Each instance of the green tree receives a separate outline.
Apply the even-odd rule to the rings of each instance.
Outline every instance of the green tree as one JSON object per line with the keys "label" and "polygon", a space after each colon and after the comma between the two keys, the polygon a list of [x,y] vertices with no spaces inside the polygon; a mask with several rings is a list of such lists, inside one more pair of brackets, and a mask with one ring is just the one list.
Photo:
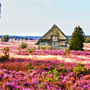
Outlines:
{"label": "green tree", "polygon": [[84,35],[85,36],[83,31],[81,27],[79,26],[77,27],[76,25],[74,32],[72,34],[71,38],[70,45],[69,49],[72,50],[83,50],[83,44],[85,39]]}
{"label": "green tree", "polygon": [[9,36],[8,35],[4,35],[1,39],[2,42],[8,42],[9,38]]}

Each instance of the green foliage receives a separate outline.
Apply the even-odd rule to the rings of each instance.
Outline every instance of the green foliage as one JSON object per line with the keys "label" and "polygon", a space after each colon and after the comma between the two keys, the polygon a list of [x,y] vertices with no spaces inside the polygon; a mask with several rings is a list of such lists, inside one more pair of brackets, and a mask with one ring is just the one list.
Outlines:
{"label": "green foliage", "polygon": [[66,54],[70,52],[70,49],[68,48],[66,49],[65,49],[64,53]]}
{"label": "green foliage", "polygon": [[35,51],[35,47],[33,48],[31,48],[26,51],[29,53],[31,53]]}
{"label": "green foliage", "polygon": [[51,74],[53,72],[50,70],[49,69],[48,74]]}
{"label": "green foliage", "polygon": [[83,64],[79,63],[78,62],[78,66],[73,69],[73,72],[78,73],[76,74],[82,73],[86,70],[85,66]]}
{"label": "green foliage", "polygon": [[9,47],[6,47],[2,49],[4,54],[5,55],[9,55]]}
{"label": "green foliage", "polygon": [[[58,64],[58,68],[56,67],[56,64],[54,68],[51,69],[48,71],[48,74],[44,72],[42,73],[42,76],[41,79],[47,81],[47,82],[52,82],[53,84],[58,83],[58,81],[60,80],[60,77],[59,76],[61,74],[68,71],[67,70],[63,68],[63,64],[61,64],[60,63]],[[49,74],[49,75],[48,75]],[[48,75],[48,76],[47,76]]]}
{"label": "green foliage", "polygon": [[53,77],[52,79],[48,77],[47,76],[47,81],[52,82],[54,82]]}
{"label": "green foliage", "polygon": [[45,46],[41,45],[43,46],[40,46],[40,50],[45,50]]}
{"label": "green foliage", "polygon": [[39,86],[41,88],[45,87],[44,86],[42,81]]}
{"label": "green foliage", "polygon": [[50,70],[49,69],[48,74],[53,74],[55,75],[51,78],[47,78],[47,81],[54,82],[55,81],[59,81],[59,74],[57,68],[52,69],[54,70]]}
{"label": "green foliage", "polygon": [[85,42],[88,43],[90,43],[90,37],[86,37],[86,38]]}
{"label": "green foliage", "polygon": [[51,50],[51,46],[48,45],[46,46],[41,45],[40,48],[42,50]]}
{"label": "green foliage", "polygon": [[23,49],[28,47],[28,44],[23,42],[22,42],[19,47],[19,48]]}
{"label": "green foliage", "polygon": [[52,70],[54,75],[57,75],[58,73],[57,68],[54,68],[54,70]]}
{"label": "green foliage", "polygon": [[61,67],[63,67],[63,64],[60,64]]}
{"label": "green foliage", "polygon": [[3,53],[5,55],[2,55],[1,59],[4,60],[9,58],[9,47],[6,47],[0,50],[3,50]]}
{"label": "green foliage", "polygon": [[18,53],[22,52],[21,51],[21,48],[19,46],[18,48]]}
{"label": "green foliage", "polygon": [[33,64],[29,62],[28,67],[29,69],[33,70],[34,68],[35,67],[31,65]]}
{"label": "green foliage", "polygon": [[77,27],[76,25],[74,32],[72,34],[71,38],[70,45],[69,49],[72,50],[83,50],[83,44],[85,39],[84,36],[85,36],[83,31],[81,27],[79,26]]}
{"label": "green foliage", "polygon": [[[42,74],[43,75],[42,79],[47,79],[45,80],[50,82],[59,81],[60,77],[59,79],[59,74],[56,67],[55,69],[54,67],[54,70],[50,70],[49,69],[48,74],[51,74],[51,77],[47,77],[47,75],[44,71]],[[53,75],[52,76],[52,74],[53,74]]]}
{"label": "green foliage", "polygon": [[58,67],[60,70],[59,69],[61,75],[63,73],[68,71],[67,70],[66,68],[63,68],[63,64],[60,64],[59,62]]}
{"label": "green foliage", "polygon": [[5,60],[6,60],[10,57],[7,55],[4,56],[3,54],[0,61]]}
{"label": "green foliage", "polygon": [[55,81],[59,81],[60,77],[59,79],[59,76],[54,76],[53,79]]}
{"label": "green foliage", "polygon": [[1,39],[2,42],[8,42],[9,38],[9,36],[8,35],[4,35]]}
{"label": "green foliage", "polygon": [[63,65],[63,64],[58,63],[59,70],[60,69],[62,69]]}
{"label": "green foliage", "polygon": [[27,72],[29,75],[30,71],[30,70],[28,70]]}
{"label": "green foliage", "polygon": [[45,79],[46,77],[46,73],[44,72],[42,72],[42,79]]}
{"label": "green foliage", "polygon": [[51,48],[48,44],[45,48],[45,50],[51,50]]}
{"label": "green foliage", "polygon": [[45,78],[46,74],[44,71],[42,74]]}

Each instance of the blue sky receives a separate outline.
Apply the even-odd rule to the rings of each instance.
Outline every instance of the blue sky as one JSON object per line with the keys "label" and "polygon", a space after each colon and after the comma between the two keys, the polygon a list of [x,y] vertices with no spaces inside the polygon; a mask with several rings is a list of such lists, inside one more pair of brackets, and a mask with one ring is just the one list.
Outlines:
{"label": "blue sky", "polygon": [[19,35],[38,36],[42,36],[55,24],[60,28],[65,35],[71,35],[73,32],[75,27],[79,25],[83,30],[86,35],[90,35],[90,0],[0,0],[0,1],[2,5],[1,11],[0,28],[0,35],[7,35],[5,34],[12,35]]}

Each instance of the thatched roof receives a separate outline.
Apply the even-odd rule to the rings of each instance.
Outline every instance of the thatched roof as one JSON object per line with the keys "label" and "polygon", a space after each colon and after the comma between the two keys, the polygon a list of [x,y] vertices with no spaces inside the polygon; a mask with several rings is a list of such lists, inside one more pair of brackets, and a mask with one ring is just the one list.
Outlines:
{"label": "thatched roof", "polygon": [[52,35],[56,35],[58,38],[58,40],[67,40],[68,39],[62,31],[54,24],[52,28],[43,36],[40,38],[36,44],[39,44],[40,40],[50,40],[51,36]]}

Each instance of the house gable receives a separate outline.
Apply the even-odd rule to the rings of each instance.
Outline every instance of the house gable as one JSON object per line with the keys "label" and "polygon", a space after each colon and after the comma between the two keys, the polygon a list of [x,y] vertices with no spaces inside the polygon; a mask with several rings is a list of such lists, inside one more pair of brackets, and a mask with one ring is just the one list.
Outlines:
{"label": "house gable", "polygon": [[53,25],[53,27],[42,37],[40,38],[43,39],[50,39],[50,36],[53,35],[57,35],[58,39],[67,39],[67,38],[61,30],[55,25]]}
{"label": "house gable", "polygon": [[68,40],[68,39],[62,31],[54,24],[53,26],[45,35],[40,38],[36,44],[37,45],[43,40],[51,40],[51,36],[55,35],[56,37],[57,35],[57,39],[60,40]]}

